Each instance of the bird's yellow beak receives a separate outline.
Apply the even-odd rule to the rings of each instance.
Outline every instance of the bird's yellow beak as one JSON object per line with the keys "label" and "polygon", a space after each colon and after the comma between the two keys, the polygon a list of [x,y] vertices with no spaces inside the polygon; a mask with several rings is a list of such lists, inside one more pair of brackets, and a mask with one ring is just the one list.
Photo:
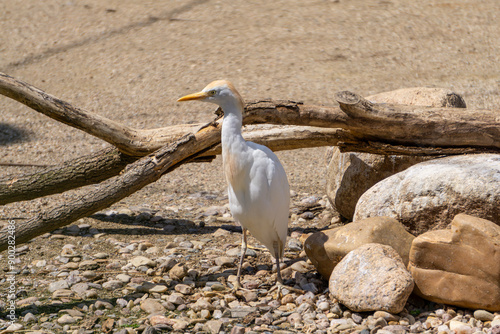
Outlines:
{"label": "bird's yellow beak", "polygon": [[185,101],[194,100],[198,100],[203,99],[209,96],[206,92],[201,91],[201,92],[190,94],[182,97],[177,100],[178,102]]}

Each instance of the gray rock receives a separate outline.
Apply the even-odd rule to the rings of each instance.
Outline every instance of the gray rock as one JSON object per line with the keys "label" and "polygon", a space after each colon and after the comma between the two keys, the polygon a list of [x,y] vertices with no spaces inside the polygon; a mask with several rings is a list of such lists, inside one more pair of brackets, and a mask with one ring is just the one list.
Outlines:
{"label": "gray rock", "polygon": [[234,266],[235,260],[236,259],[232,257],[222,256],[221,257],[217,257],[215,260],[216,265],[222,267],[230,267]]}
{"label": "gray rock", "polygon": [[148,298],[140,302],[140,308],[144,311],[150,314],[164,314],[166,311],[165,307],[155,299]]}
{"label": "gray rock", "polygon": [[169,274],[170,278],[174,280],[182,281],[183,278],[187,276],[188,268],[183,264],[179,264],[179,263],[175,265],[170,269]]}
{"label": "gray rock", "polygon": [[60,281],[53,282],[49,284],[48,291],[52,293],[57,290],[62,289],[69,289],[69,285],[67,281],[65,280],[58,280]]}
{"label": "gray rock", "polygon": [[358,312],[381,310],[393,313],[398,313],[402,311],[407,300],[413,289],[414,283],[401,258],[392,247],[378,244],[366,244],[347,254],[338,264],[332,272],[329,283],[330,294],[351,310]]}
{"label": "gray rock", "polygon": [[81,270],[94,270],[98,268],[99,268],[99,264],[96,262],[92,260],[85,260],[81,262],[80,261],[79,268]]}
{"label": "gray rock", "polygon": [[142,256],[136,256],[129,261],[133,266],[137,267],[144,266],[150,267],[154,267],[156,266],[156,262],[146,257]]}
{"label": "gray rock", "polygon": [[115,290],[123,287],[124,283],[122,281],[118,280],[110,280],[108,281],[103,283],[103,288],[107,290]]}
{"label": "gray rock", "polygon": [[168,298],[167,300],[172,303],[176,305],[186,304],[182,294],[178,293],[172,293]]}
{"label": "gray rock", "polygon": [[95,309],[99,310],[108,309],[113,309],[113,305],[106,301],[98,300],[94,303]]}
{"label": "gray rock", "polygon": [[223,323],[219,320],[209,320],[204,326],[208,332],[212,334],[216,334],[219,333]]}
{"label": "gray rock", "polygon": [[494,318],[494,314],[491,313],[485,310],[477,310],[475,311],[474,312],[474,318],[481,321],[485,322],[488,321],[492,321]]}
{"label": "gray rock", "polygon": [[236,308],[231,308],[230,310],[232,319],[233,318],[243,318],[247,316],[249,314],[255,312],[257,312],[257,308],[255,307],[240,307]]}
{"label": "gray rock", "polygon": [[77,283],[71,287],[71,290],[78,294],[79,295],[84,295],[87,290],[89,289],[89,285],[86,283]]}
{"label": "gray rock", "polygon": [[176,284],[174,290],[184,295],[189,295],[193,293],[193,289],[191,286],[184,284]]}
{"label": "gray rock", "polygon": [[29,323],[36,322],[38,321],[36,317],[30,312],[29,312],[24,316],[23,320],[25,323]]}
{"label": "gray rock", "polygon": [[71,324],[76,323],[76,319],[75,319],[71,316],[67,314],[62,315],[57,321],[60,324]]}
{"label": "gray rock", "polygon": [[409,229],[410,233],[419,234],[429,230],[445,228],[456,214],[463,213],[496,222],[500,222],[500,165],[500,154],[477,154],[469,155],[452,156],[420,163],[381,181],[372,187],[362,195],[357,204],[354,220],[364,219],[374,215],[394,217]]}
{"label": "gray rock", "polygon": [[52,295],[52,298],[70,298],[74,297],[75,293],[72,291],[68,289],[57,289],[59,290],[55,290]]}
{"label": "gray rock", "polygon": [[130,276],[126,274],[118,274],[116,277],[116,279],[126,284],[127,283],[129,283],[131,279],[131,276]]}

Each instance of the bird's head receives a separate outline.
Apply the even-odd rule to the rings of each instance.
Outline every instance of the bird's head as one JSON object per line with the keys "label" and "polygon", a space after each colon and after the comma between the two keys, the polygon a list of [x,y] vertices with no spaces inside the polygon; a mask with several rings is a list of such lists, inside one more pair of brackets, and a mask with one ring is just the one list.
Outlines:
{"label": "bird's head", "polygon": [[233,109],[237,108],[241,111],[243,107],[243,101],[241,97],[231,82],[224,80],[218,80],[212,82],[205,87],[202,91],[184,96],[178,99],[178,101],[182,101],[197,100],[205,102],[210,102],[219,105],[225,112],[229,112]]}

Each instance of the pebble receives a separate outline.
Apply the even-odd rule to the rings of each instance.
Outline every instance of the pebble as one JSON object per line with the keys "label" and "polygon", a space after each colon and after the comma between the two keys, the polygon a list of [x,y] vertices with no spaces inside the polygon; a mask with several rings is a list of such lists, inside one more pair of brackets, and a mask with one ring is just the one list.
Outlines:
{"label": "pebble", "polygon": [[474,318],[481,321],[485,322],[486,321],[492,321],[494,318],[494,314],[484,310],[475,310],[473,314]]}
{"label": "pebble", "polygon": [[215,263],[217,266],[224,267],[229,267],[234,266],[235,260],[235,258],[233,257],[222,256],[215,259]]}
{"label": "pebble", "polygon": [[67,314],[62,315],[57,321],[60,324],[71,324],[76,323],[76,319],[75,319],[71,316]]}
{"label": "pebble", "polygon": [[81,262],[80,263],[78,267],[81,270],[94,270],[99,268],[99,264],[96,261],[92,260],[85,260]]}
{"label": "pebble", "polygon": [[148,298],[140,302],[140,308],[147,313],[152,314],[162,314],[166,312],[166,310],[164,306],[156,300],[154,299]]}
{"label": "pebble", "polygon": [[69,285],[67,281],[65,280],[61,280],[54,282],[50,283],[48,287],[48,291],[52,293],[57,290],[64,289],[69,289]]}
{"label": "pebble", "polygon": [[148,267],[154,267],[156,266],[156,262],[146,257],[142,256],[137,256],[128,261],[130,262],[129,263],[135,267],[145,266]]}
{"label": "pebble", "polygon": [[184,284],[176,284],[174,290],[184,295],[189,295],[193,293],[193,289],[191,286]]}
{"label": "pebble", "polygon": [[103,283],[103,288],[107,290],[111,290],[111,291],[119,289],[124,286],[124,282],[123,282],[119,280],[110,280],[108,281]]}

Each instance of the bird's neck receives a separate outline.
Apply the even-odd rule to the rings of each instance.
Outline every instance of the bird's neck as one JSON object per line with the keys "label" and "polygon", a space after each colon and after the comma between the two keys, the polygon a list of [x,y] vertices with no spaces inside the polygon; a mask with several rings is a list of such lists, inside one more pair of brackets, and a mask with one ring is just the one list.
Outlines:
{"label": "bird's neck", "polygon": [[221,106],[224,112],[224,118],[222,127],[222,131],[221,140],[223,144],[225,143],[227,144],[237,142],[244,140],[241,134],[243,105],[240,101],[235,101],[223,106]]}

